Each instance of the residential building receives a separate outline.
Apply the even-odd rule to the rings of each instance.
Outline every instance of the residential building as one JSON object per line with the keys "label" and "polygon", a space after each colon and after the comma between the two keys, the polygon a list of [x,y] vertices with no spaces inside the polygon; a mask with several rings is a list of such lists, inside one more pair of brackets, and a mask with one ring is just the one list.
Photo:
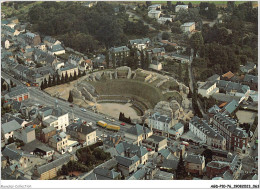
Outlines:
{"label": "residential building", "polygon": [[190,57],[188,56],[183,55],[174,53],[170,55],[170,59],[174,60],[181,63],[189,63],[190,61]]}
{"label": "residential building", "polygon": [[189,130],[193,133],[199,138],[206,144],[209,146],[216,148],[221,148],[219,149],[225,150],[226,148],[226,139],[222,136],[211,126],[204,120],[202,120],[198,117],[196,116],[195,115],[189,123]]}
{"label": "residential building", "polygon": [[164,159],[162,163],[159,164],[159,168],[162,170],[170,170],[174,171],[174,175],[176,175],[176,171],[178,167],[179,159]]}
{"label": "residential building", "polygon": [[152,135],[152,131],[148,128],[140,125],[139,124],[135,124],[137,125],[133,126],[129,129],[125,131],[125,136],[127,141],[129,138],[132,144],[137,144],[138,146],[142,144],[142,140],[147,138],[151,136]]}
{"label": "residential building", "polygon": [[66,132],[66,128],[69,124],[69,121],[68,112],[65,112],[59,107],[57,101],[54,108],[50,107],[45,107],[39,110],[39,115],[38,115],[41,121],[42,119],[44,125],[48,126],[46,127],[53,126],[58,130],[62,130],[65,132]]}
{"label": "residential building", "polygon": [[140,160],[138,156],[126,157],[119,155],[120,156],[116,156],[116,158],[118,165],[117,163],[117,168],[121,173],[123,175],[126,177],[137,171],[137,168],[140,163]]}
{"label": "residential building", "polygon": [[158,18],[157,22],[161,24],[165,24],[168,20],[168,22],[173,22],[173,19],[170,17],[162,17]]}
{"label": "residential building", "polygon": [[112,47],[109,49],[110,53],[113,53],[114,54],[116,58],[123,58],[124,55],[126,57],[130,55],[130,49],[126,46],[121,46],[119,47]]}
{"label": "residential building", "polygon": [[200,175],[203,175],[203,173],[205,169],[205,160],[204,156],[192,154],[188,154],[185,158],[185,160],[184,160],[186,165],[185,166],[187,172]]}
{"label": "residential building", "polygon": [[230,166],[228,162],[216,161],[212,161],[208,163],[206,167],[206,171],[207,177],[211,179],[211,178],[219,176],[222,176],[226,170],[229,170]]}
{"label": "residential building", "polygon": [[246,85],[241,85],[243,84],[236,83],[229,81],[221,80],[217,80],[216,87],[218,87],[220,93],[224,93],[229,96],[238,97],[240,98],[239,103],[245,99],[246,100],[247,100],[250,94],[250,87]]}
{"label": "residential building", "polygon": [[184,125],[183,124],[179,122],[180,123],[175,124],[169,131],[170,138],[172,135],[176,140],[178,138],[183,134],[184,130]]}
{"label": "residential building", "polygon": [[14,131],[21,129],[23,127],[15,120],[11,120],[11,121],[4,123],[2,123],[1,127],[1,131],[2,139],[6,140],[5,141],[6,143],[8,139],[13,137],[14,133]]}
{"label": "residential building", "polygon": [[148,7],[149,12],[151,10],[161,10],[161,4],[154,4]]}
{"label": "residential building", "polygon": [[58,169],[59,171],[63,165],[67,164],[72,158],[71,159],[70,155],[65,155],[61,157],[60,158],[55,160],[51,162],[38,167],[39,166],[35,167],[34,174],[35,176],[39,177],[39,180],[49,180],[57,176]]}
{"label": "residential building", "polygon": [[51,48],[51,46],[55,45],[59,45],[62,43],[60,41],[55,39],[50,36],[45,36],[43,40],[43,43],[49,48]]}
{"label": "residential building", "polygon": [[146,146],[146,147],[151,149],[156,152],[160,151],[160,150],[165,148],[167,145],[167,138],[165,137],[153,135],[143,141],[143,145]]}
{"label": "residential building", "polygon": [[49,139],[56,134],[56,128],[54,126],[50,126],[48,127],[47,127],[43,129],[42,130],[40,134],[40,140],[44,142],[44,143],[48,143]]}
{"label": "residential building", "polygon": [[148,13],[148,17],[158,19],[160,17],[161,13],[161,11],[155,10],[150,10]]}
{"label": "residential building", "polygon": [[49,52],[53,55],[58,55],[65,54],[65,50],[62,46],[61,44],[58,44],[56,45],[51,46],[50,50],[49,48]]}
{"label": "residential building", "polygon": [[117,134],[113,135],[108,135],[108,137],[106,137],[103,141],[103,145],[105,149],[112,148],[116,147],[122,140],[121,136]]}
{"label": "residential building", "polygon": [[23,129],[15,130],[14,133],[14,138],[18,139],[24,142],[25,144],[33,141],[36,139],[35,134],[35,129],[32,127],[29,126]]}
{"label": "residential building", "polygon": [[255,64],[251,62],[247,62],[246,65],[241,67],[240,70],[244,73],[248,73],[255,69],[256,69],[256,64]]}
{"label": "residential building", "polygon": [[227,104],[223,107],[222,111],[224,115],[232,115],[236,109],[238,109],[239,106],[238,101],[234,100],[233,100]]}
{"label": "residential building", "polygon": [[78,66],[77,66],[70,64],[65,64],[63,68],[62,66],[58,71],[59,76],[61,77],[63,73],[64,78],[66,74],[67,73],[70,78],[70,74],[72,76],[74,76],[75,72],[78,76]]}
{"label": "residential building", "polygon": [[94,130],[91,126],[87,126],[83,124],[79,123],[71,123],[66,129],[67,134],[68,134],[73,138],[78,139],[79,142],[88,146],[93,144],[97,142],[96,139],[96,130]]}
{"label": "residential building", "polygon": [[92,174],[91,174],[84,179],[87,180],[119,180],[121,179],[121,175],[120,173],[115,171],[116,170],[110,170],[106,168],[102,167],[98,167],[94,169]]}
{"label": "residential building", "polygon": [[137,48],[138,50],[142,50],[148,48],[151,44],[151,40],[148,38],[143,38],[141,39],[129,40],[129,44],[130,44],[132,48]]}
{"label": "residential building", "polygon": [[251,90],[258,91],[258,76],[250,75],[251,74],[246,74],[243,80],[243,84],[247,85],[249,86]]}
{"label": "residential building", "polygon": [[195,30],[195,22],[189,22],[185,23],[180,26],[182,31],[185,32],[191,32]]}
{"label": "residential building", "polygon": [[28,44],[36,46],[40,44],[41,42],[41,40],[40,35],[29,32],[28,32],[24,34],[26,43],[28,43]]}
{"label": "residential building", "polygon": [[59,152],[64,153],[68,150],[68,136],[63,132],[59,132],[61,133],[58,133],[50,138],[48,144]]}
{"label": "residential building", "polygon": [[161,63],[157,60],[152,60],[149,66],[149,68],[155,70],[159,71],[162,70],[162,63]]}
{"label": "residential building", "polygon": [[175,12],[177,13],[178,12],[182,9],[183,10],[188,10],[188,5],[177,5],[175,8]]}
{"label": "residential building", "polygon": [[212,81],[207,81],[209,82],[206,82],[201,86],[198,88],[198,93],[202,95],[204,97],[205,97],[209,98],[212,94],[217,93],[219,92],[219,88],[216,87],[216,82]]}
{"label": "residential building", "polygon": [[230,71],[222,75],[221,79],[224,80],[228,80],[226,81],[230,80],[232,80],[230,79],[234,77],[234,74]]}
{"label": "residential building", "polygon": [[220,80],[220,76],[217,74],[215,74],[213,75],[206,80],[208,81],[213,81]]}
{"label": "residential building", "polygon": [[142,146],[138,146],[124,141],[122,142],[120,142],[115,148],[117,152],[118,155],[123,155],[121,156],[130,157],[137,156],[140,160],[140,161],[141,164],[145,164],[148,160],[148,152],[146,148]]}
{"label": "residential building", "polygon": [[163,135],[166,134],[168,135],[169,133],[169,131],[173,125],[173,123],[172,118],[166,115],[161,115],[161,114],[157,112],[158,113],[155,113],[148,118],[148,122],[149,122],[148,124],[151,130],[154,131],[158,132],[158,131],[163,133]]}
{"label": "residential building", "polygon": [[68,63],[71,64],[72,64],[76,66],[80,65],[83,61],[84,60],[83,57],[77,56],[72,54],[69,56]]}
{"label": "residential building", "polygon": [[8,93],[4,95],[5,99],[12,99],[20,102],[25,100],[29,99],[30,96],[29,91],[27,87],[21,86],[20,85],[16,87],[10,89],[10,93],[9,91]]}
{"label": "residential building", "polygon": [[161,48],[154,48],[150,50],[146,50],[150,53],[151,53],[152,56],[157,56],[155,57],[162,56],[165,54],[165,48],[163,47],[159,47]]}
{"label": "residential building", "polygon": [[103,69],[108,66],[106,65],[108,64],[105,59],[106,59],[104,55],[100,54],[98,55],[93,60],[93,68],[98,68]]}
{"label": "residential building", "polygon": [[218,130],[218,131],[226,140],[226,149],[229,150],[240,150],[238,151],[244,150],[246,149],[248,142],[248,135],[244,129],[237,127],[236,122],[237,121],[233,120],[226,115],[221,114],[223,113],[218,112],[218,113],[214,115],[212,123],[214,128]]}

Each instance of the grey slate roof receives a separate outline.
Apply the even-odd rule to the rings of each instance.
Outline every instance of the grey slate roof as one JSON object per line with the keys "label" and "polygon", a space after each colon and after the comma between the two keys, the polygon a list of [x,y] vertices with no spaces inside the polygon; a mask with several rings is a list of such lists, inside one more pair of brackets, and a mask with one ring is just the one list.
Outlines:
{"label": "grey slate roof", "polygon": [[73,123],[71,124],[66,128],[69,132],[69,130],[74,131],[76,131],[84,134],[87,135],[95,131],[95,129],[94,129],[90,126],[83,125],[79,123]]}
{"label": "grey slate roof", "polygon": [[56,43],[54,42],[58,41],[50,36],[45,36],[43,41],[48,41],[50,43]]}
{"label": "grey slate roof", "polygon": [[63,165],[69,162],[70,160],[70,155],[66,154],[67,155],[64,155],[60,158],[49,163],[41,166],[37,168],[37,172],[40,174],[44,173],[52,169]]}
{"label": "grey slate roof", "polygon": [[202,89],[206,89],[204,90],[208,89],[214,85],[216,83],[213,81],[208,81],[210,82],[206,82],[203,86],[199,87]]}
{"label": "grey slate roof", "polygon": [[29,91],[27,87],[22,86],[18,86],[10,89],[12,90],[8,93],[6,94],[11,98],[16,97],[23,94],[29,93]]}
{"label": "grey slate roof", "polygon": [[257,84],[258,82],[258,76],[250,75],[251,74],[246,74],[243,81],[246,82],[250,83],[251,82]]}
{"label": "grey slate roof", "polygon": [[216,130],[214,130],[212,126],[208,124],[205,120],[201,120],[199,117],[195,116],[191,119],[191,121],[190,122],[198,129],[204,133],[209,137],[213,138],[217,138],[219,140],[224,140],[224,137],[219,134]]}
{"label": "grey slate roof", "polygon": [[144,130],[143,126],[142,126],[138,124],[135,124],[137,125],[133,126],[126,131],[126,133],[129,133],[133,135],[139,136],[145,133],[144,132],[143,128]]}
{"label": "grey slate roof", "polygon": [[120,175],[121,175],[121,174],[113,170],[110,170],[106,168],[95,168],[93,171],[94,175],[95,173],[95,177],[94,177],[95,179],[90,179],[93,180],[112,180],[116,178]]}
{"label": "grey slate roof", "polygon": [[165,54],[165,50],[164,47],[160,47],[162,48],[155,48],[151,50],[153,54],[157,53],[161,53],[164,52]]}
{"label": "grey slate roof", "polygon": [[162,165],[159,167],[167,168],[175,170],[177,170],[177,168],[179,161],[177,160],[164,159]]}
{"label": "grey slate roof", "polygon": [[222,124],[226,124],[226,128],[236,136],[243,138],[249,137],[248,136],[248,135],[245,130],[242,129],[237,127],[234,122],[234,121],[230,120],[232,119],[226,116],[221,114],[222,113],[216,113],[218,114],[214,115],[214,119],[218,120]]}
{"label": "grey slate roof", "polygon": [[215,114],[221,110],[217,105],[214,105],[214,106],[208,109],[208,113],[212,113]]}
{"label": "grey slate roof", "polygon": [[8,145],[7,144],[4,150],[2,152],[3,156],[8,157],[9,157],[10,160],[20,160],[21,157],[25,156],[30,157],[34,157],[34,156],[19,149],[18,150],[15,143],[12,143]]}
{"label": "grey slate roof", "polygon": [[190,57],[188,56],[178,54],[174,53],[170,56],[179,58],[183,59],[190,60]]}
{"label": "grey slate roof", "polygon": [[122,142],[120,142],[116,147],[116,151],[117,149],[118,154],[124,154],[125,151],[130,150],[128,151],[132,154],[138,155],[136,156],[141,157],[143,156],[147,153],[148,153],[147,149],[146,148],[142,146],[138,146],[133,144],[130,144],[124,141]]}
{"label": "grey slate roof", "polygon": [[147,171],[144,169],[140,169],[136,171],[128,180],[140,180],[144,178],[146,174]]}
{"label": "grey slate roof", "polygon": [[216,84],[218,88],[221,88],[228,92],[235,91],[241,93],[245,93],[249,90],[250,90],[249,86],[245,85],[240,85],[242,84],[232,82],[230,81],[218,80]]}
{"label": "grey slate roof", "polygon": [[151,139],[155,141],[156,142],[160,142],[167,139],[166,138],[166,137],[154,135],[151,136],[147,139]]}
{"label": "grey slate roof", "polygon": [[122,165],[126,167],[130,167],[133,163],[134,165],[134,160],[130,159],[132,158],[121,156],[116,156],[116,161],[117,159],[118,164]]}
{"label": "grey slate roof", "polygon": [[132,45],[136,43],[137,44],[144,44],[148,43],[146,42],[151,43],[151,40],[148,38],[143,38],[141,39],[129,40],[130,44]]}
{"label": "grey slate roof", "polygon": [[12,121],[2,124],[1,128],[4,134],[6,134],[12,131],[14,131],[22,128],[20,124],[15,120],[12,120]]}
{"label": "grey slate roof", "polygon": [[203,164],[201,163],[205,162],[205,160],[204,156],[196,155],[192,154],[188,154],[185,159],[186,162],[198,164]]}
{"label": "grey slate roof", "polygon": [[65,49],[59,44],[55,45],[53,45],[51,49],[52,52],[55,52],[60,51]]}
{"label": "grey slate roof", "polygon": [[166,115],[159,115],[161,114],[157,112],[155,113],[151,116],[149,118],[153,120],[155,120],[166,123],[170,123],[171,122],[171,118]]}
{"label": "grey slate roof", "polygon": [[1,117],[1,121],[2,125],[4,123],[11,122],[9,121],[15,120],[21,125],[24,121],[24,120],[18,117],[16,117],[8,113],[5,114],[5,115]]}
{"label": "grey slate roof", "polygon": [[119,47],[112,47],[111,46],[110,51],[115,53],[122,52],[126,52],[131,50],[127,47],[125,46],[121,46]]}
{"label": "grey slate roof", "polygon": [[215,81],[219,79],[221,77],[217,74],[214,74],[214,75],[208,78],[207,81]]}
{"label": "grey slate roof", "polygon": [[72,64],[67,64],[62,68],[59,69],[62,71],[67,71],[68,70],[77,68],[77,66]]}
{"label": "grey slate roof", "polygon": [[233,100],[227,104],[224,108],[224,110],[225,110],[230,114],[231,114],[237,109],[239,105],[237,101],[235,100]]}

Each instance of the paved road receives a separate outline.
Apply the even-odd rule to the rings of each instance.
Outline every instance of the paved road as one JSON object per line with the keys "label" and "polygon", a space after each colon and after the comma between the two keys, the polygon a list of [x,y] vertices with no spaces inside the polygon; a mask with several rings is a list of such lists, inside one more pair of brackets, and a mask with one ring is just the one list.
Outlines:
{"label": "paved road", "polygon": [[[192,68],[193,56],[194,51],[195,50],[191,49],[191,54],[190,63],[188,64],[189,76],[189,85],[190,89],[192,92],[193,94],[194,90],[194,85],[193,87],[194,81],[194,77],[192,72]],[[205,118],[208,116],[204,113],[204,110],[201,105],[199,101],[197,99],[197,103],[199,108],[200,109],[204,119]]]}
{"label": "paved road", "polygon": [[[78,105],[74,105],[74,108],[70,107],[70,103],[64,100],[58,99],[54,97],[53,97],[37,88],[33,87],[28,87],[30,94],[30,98],[34,101],[39,104],[42,104],[46,106],[54,106],[55,102],[57,101],[59,106],[66,112],[69,112],[71,117],[72,111],[73,109],[74,115],[74,116],[86,121],[95,124],[97,121],[102,120],[110,124],[120,125],[121,121],[115,120],[114,122],[108,121],[110,120],[105,119],[106,115],[98,113],[96,113],[91,110],[86,109],[86,112],[82,111],[80,107]],[[20,81],[15,79],[11,76],[7,74],[2,71],[1,73],[4,78],[8,78],[13,80],[12,81],[18,85],[25,85]],[[126,126],[121,126],[121,131],[118,133],[122,134],[128,129],[132,126],[129,124],[124,125]],[[101,128],[97,127],[98,130],[101,130]],[[105,131],[106,133],[110,133],[111,132]]]}

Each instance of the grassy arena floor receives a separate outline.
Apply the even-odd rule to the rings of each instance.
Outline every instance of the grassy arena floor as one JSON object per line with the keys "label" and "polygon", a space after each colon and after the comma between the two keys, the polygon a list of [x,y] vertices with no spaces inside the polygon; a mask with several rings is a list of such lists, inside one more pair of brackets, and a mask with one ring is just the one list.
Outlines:
{"label": "grassy arena floor", "polygon": [[159,89],[149,84],[145,83],[141,81],[135,80],[122,79],[118,79],[116,80],[108,80],[100,82],[89,82],[90,84],[94,86],[96,90],[99,95],[117,95],[136,96],[140,97],[144,103],[148,105],[150,109],[151,108],[154,107],[157,103],[163,99],[163,95]]}

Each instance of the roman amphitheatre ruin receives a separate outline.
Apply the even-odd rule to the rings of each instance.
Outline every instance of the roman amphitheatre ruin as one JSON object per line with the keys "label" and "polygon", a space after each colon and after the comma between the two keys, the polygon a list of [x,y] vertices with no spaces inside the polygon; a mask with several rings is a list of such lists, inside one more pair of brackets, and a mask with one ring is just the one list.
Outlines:
{"label": "roman amphitheatre ruin", "polygon": [[191,115],[190,106],[191,108],[191,99],[186,98],[189,92],[189,88],[172,77],[159,74],[154,72],[138,69],[133,71],[131,68],[125,66],[112,70],[102,70],[90,73],[76,81],[61,85],[52,87],[45,89],[49,94],[67,100],[71,90],[74,98],[73,103],[113,117],[118,118],[120,112],[123,112],[127,117],[131,117],[132,120],[140,120],[155,111],[161,112],[163,114],[170,114],[173,116],[177,113],[179,118],[188,119]]}

